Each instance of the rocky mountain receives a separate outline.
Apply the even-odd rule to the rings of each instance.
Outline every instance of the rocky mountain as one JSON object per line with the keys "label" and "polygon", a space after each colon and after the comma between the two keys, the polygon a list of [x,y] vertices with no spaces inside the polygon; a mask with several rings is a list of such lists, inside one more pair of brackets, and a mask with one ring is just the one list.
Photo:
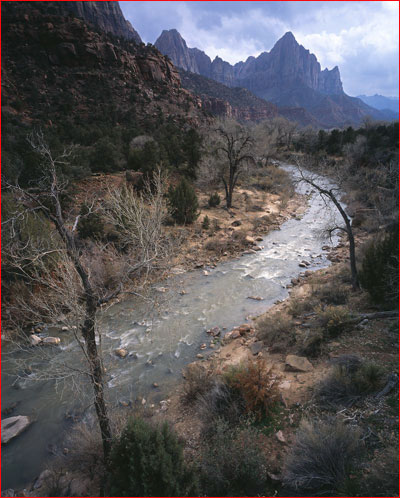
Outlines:
{"label": "rocky mountain", "polygon": [[371,107],[380,110],[388,110],[394,112],[398,117],[399,113],[399,99],[395,97],[386,97],[382,95],[376,94],[372,96],[360,95],[357,98],[361,99],[365,103]]}
{"label": "rocky mountain", "polygon": [[[117,1],[57,1],[55,2],[37,2],[37,8],[44,10],[49,13],[61,15],[70,15],[81,18],[88,23],[92,24],[101,30],[126,39],[131,40],[137,43],[141,43],[142,41],[139,35],[132,26],[130,22],[125,19]],[[19,6],[24,9],[23,5]],[[18,2],[20,5],[22,2]]]}
{"label": "rocky mountain", "polygon": [[[79,161],[79,171],[95,171],[99,162],[108,170],[125,167],[130,140],[139,134],[151,134],[167,124],[175,130],[187,130],[206,121],[205,113],[199,106],[198,99],[181,87],[180,76],[174,65],[154,47],[102,31],[83,19],[65,12],[52,2],[2,2],[2,79],[3,151],[11,168],[17,163],[28,170],[33,168],[28,159],[19,157],[21,152],[26,150],[26,135],[33,129],[41,128],[59,144],[80,143],[82,154]],[[100,2],[95,8],[103,9],[102,4],[115,2]]]}
{"label": "rocky mountain", "polygon": [[[218,57],[212,61],[205,53],[195,48],[189,48],[177,30],[169,30],[162,33],[154,45],[163,53],[169,56],[174,64],[187,70],[215,80],[230,87],[245,87],[259,97],[280,107],[291,108],[304,108],[314,121],[322,127],[328,128],[360,123],[364,117],[369,116],[376,119],[385,119],[384,115],[357,99],[350,97],[344,93],[338,67],[322,70],[317,58],[297,42],[293,34],[289,31],[276,43],[270,52],[263,52],[257,57],[250,57],[245,61],[232,65]],[[296,114],[305,116],[304,112]]]}
{"label": "rocky mountain", "polygon": [[204,76],[180,69],[179,71],[181,78],[182,86],[194,94],[199,96],[202,108],[207,111],[218,116],[228,117],[236,119],[243,122],[248,121],[256,122],[275,117],[279,115],[278,107],[256,96],[247,89],[238,87],[229,87]]}

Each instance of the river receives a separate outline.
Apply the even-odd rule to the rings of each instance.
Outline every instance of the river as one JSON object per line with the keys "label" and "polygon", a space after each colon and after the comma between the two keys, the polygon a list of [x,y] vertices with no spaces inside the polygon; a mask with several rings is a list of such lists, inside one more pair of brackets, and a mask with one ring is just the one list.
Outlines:
{"label": "river", "polygon": [[[157,311],[150,313],[147,304],[137,298],[127,299],[112,306],[101,317],[102,344],[107,372],[107,396],[111,404],[118,405],[119,401],[129,402],[143,396],[149,405],[165,398],[181,378],[182,367],[196,359],[202,343],[209,343],[210,337],[204,332],[215,325],[227,331],[268,309],[275,301],[285,299],[288,295],[287,284],[304,269],[298,266],[303,259],[310,263],[309,270],[322,269],[330,264],[323,246],[338,243],[336,238],[330,241],[322,237],[323,228],[333,218],[320,196],[307,185],[297,184],[297,192],[309,195],[308,208],[301,219],[291,219],[282,224],[280,229],[270,232],[260,244],[263,250],[208,268],[175,275],[154,288],[153,293],[161,298]],[[34,479],[45,468],[50,448],[59,447],[73,423],[65,417],[67,412],[80,413],[89,402],[84,393],[67,381],[62,391],[55,391],[53,381],[35,381],[35,373],[16,382],[15,365],[9,359],[13,356],[26,357],[29,364],[41,362],[42,369],[50,369],[52,361],[60,364],[67,359],[78,364],[82,361],[74,336],[67,332],[60,332],[61,347],[53,349],[54,356],[49,363],[35,355],[35,351],[11,353],[7,346],[3,347],[2,408],[18,403],[13,415],[27,415],[36,420],[27,430],[2,448],[2,488],[21,489]],[[117,358],[113,350],[123,347],[131,353],[125,358]],[[281,165],[295,175],[295,169],[289,165]],[[249,296],[259,296],[264,300],[254,301]],[[210,354],[213,350],[208,348],[201,353]]]}

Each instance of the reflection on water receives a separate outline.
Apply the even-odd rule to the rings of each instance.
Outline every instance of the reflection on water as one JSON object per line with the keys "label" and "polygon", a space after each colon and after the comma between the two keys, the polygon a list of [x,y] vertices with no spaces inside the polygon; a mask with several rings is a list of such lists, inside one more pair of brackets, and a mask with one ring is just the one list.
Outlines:
{"label": "reflection on water", "polygon": [[[227,330],[266,310],[277,300],[288,296],[286,285],[302,271],[298,263],[305,260],[310,263],[309,270],[316,270],[330,264],[321,246],[329,243],[321,237],[322,229],[331,218],[321,198],[312,192],[309,202],[309,208],[301,220],[292,219],[284,223],[281,228],[268,234],[260,244],[265,249],[209,269],[207,276],[200,270],[174,276],[154,290],[154,295],[162,297],[156,311],[149,312],[147,304],[135,298],[114,305],[101,316],[102,345],[107,373],[108,399],[116,405],[120,399],[133,400],[139,396],[159,401],[172,389],[186,364],[194,360],[201,344],[210,339],[204,332],[215,325]],[[26,432],[3,448],[2,480],[3,488],[20,487],[37,476],[44,467],[50,445],[56,445],[61,442],[69,423],[65,419],[65,412],[73,410],[80,410],[88,404],[88,399],[79,399],[74,389],[65,388],[62,396],[55,392],[52,382],[33,382],[28,375],[25,381],[12,386],[15,376],[11,366],[5,363],[2,383],[3,407],[18,402],[15,414],[32,415],[36,421]],[[82,362],[74,337],[62,331],[62,346],[54,354],[54,361],[74,360],[78,366]],[[125,348],[130,354],[125,358],[117,358],[113,351],[117,348]],[[309,187],[299,185],[297,190],[302,193],[310,193]],[[261,296],[263,301],[250,300],[248,296]],[[30,362],[39,361],[30,355]],[[158,385],[157,390],[152,386],[155,381]]]}

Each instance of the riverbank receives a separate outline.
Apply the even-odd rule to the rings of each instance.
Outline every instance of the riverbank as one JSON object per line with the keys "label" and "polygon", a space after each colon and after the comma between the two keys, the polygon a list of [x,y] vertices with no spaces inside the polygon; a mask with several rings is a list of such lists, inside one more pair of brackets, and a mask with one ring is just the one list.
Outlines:
{"label": "riverbank", "polygon": [[[326,295],[332,296],[330,285],[335,286],[334,299],[345,300],[345,305],[352,310],[367,306],[359,294],[353,296],[349,290],[348,275],[339,262],[346,257],[346,243],[342,241],[337,249],[324,249],[334,263],[330,268],[312,272],[318,260],[320,248],[316,246],[307,246],[312,229],[311,221],[316,219],[319,207],[315,206],[312,215],[308,213],[303,223],[293,219],[285,225],[285,230],[273,232],[266,240],[267,249],[247,256],[232,266],[225,263],[205,276],[201,271],[191,274],[197,283],[193,289],[186,285],[189,292],[176,304],[182,312],[190,305],[196,305],[197,313],[205,306],[201,304],[206,294],[211,304],[206,310],[208,334],[189,317],[187,322],[175,322],[182,330],[182,337],[186,332],[184,323],[188,324],[198,338],[192,345],[199,355],[197,365],[211,376],[221,378],[230,367],[256,359],[264,362],[280,392],[280,401],[264,428],[262,438],[268,460],[269,473],[278,479],[284,456],[293,438],[299,422],[303,416],[308,416],[321,408],[312,408],[312,392],[317,382],[325,375],[329,368],[330,353],[334,354],[346,334],[359,340],[359,335],[346,330],[341,331],[336,340],[331,338],[320,341],[316,333],[314,342],[304,344],[311,337],[312,321],[321,318],[318,304],[326,305]],[[192,404],[182,403],[183,384],[176,391],[172,388],[170,397],[155,403],[138,401],[145,414],[156,421],[168,419],[185,439],[187,456],[194,461],[199,460],[203,442],[201,432],[204,423],[199,416],[196,403]],[[265,315],[234,331],[229,343],[219,346],[222,326],[219,320],[234,313],[242,306],[250,306],[253,302],[247,299],[251,294],[247,288],[234,301],[232,293],[245,284],[258,281],[267,283],[273,279],[278,285],[272,287],[273,296],[282,295],[282,282],[290,289],[291,295],[289,299],[274,305]],[[288,353],[307,358],[312,367],[304,372],[289,371],[286,366]],[[277,265],[280,260],[285,270],[290,266],[290,275],[297,275],[291,280],[276,274]],[[267,333],[260,337],[264,330],[274,330],[287,341],[271,341]],[[227,302],[218,300],[225,289],[230,289]],[[125,371],[131,363],[121,360],[120,373]],[[260,301],[261,310],[273,304],[269,301]],[[340,352],[351,351],[349,344],[344,342]],[[91,489],[97,484],[92,481],[90,491],[94,496],[99,491]],[[127,408],[122,417],[127,417],[133,411]],[[286,317],[281,330],[280,317]],[[242,323],[232,318],[230,328],[235,323]],[[117,310],[111,320],[115,321],[118,314]],[[219,332],[213,326],[217,324],[221,326]],[[272,326],[275,322],[279,324],[278,329]],[[312,348],[305,354],[304,347]],[[234,278],[228,278],[233,269]],[[191,341],[189,336],[185,340],[189,345]],[[60,468],[68,463],[61,461]],[[230,282],[236,287],[227,287]],[[339,311],[343,305],[334,308]],[[184,352],[178,348],[175,353]],[[326,285],[329,291],[322,290]],[[215,307],[211,317],[210,310]],[[86,443],[82,441],[83,451]],[[266,298],[262,292],[260,298]],[[212,358],[206,358],[212,352]],[[275,294],[280,289],[281,294]]]}
{"label": "riverbank", "polygon": [[[293,281],[290,297],[271,307],[266,313],[254,318],[249,327],[245,325],[239,326],[225,336],[220,347],[211,356],[192,363],[183,374],[186,379],[168,401],[168,411],[158,413],[155,419],[168,421],[186,442],[187,457],[194,462],[200,458],[203,444],[204,421],[199,413],[198,404],[185,402],[188,380],[193,383],[193,376],[221,378],[251,363],[261,361],[278,389],[279,400],[273,413],[264,420],[260,435],[271,480],[270,493],[286,496],[281,488],[284,462],[296,439],[296,433],[302,420],[328,417],[334,417],[359,429],[365,438],[373,437],[364,443],[362,469],[352,477],[354,487],[365,488],[364,481],[370,486],[376,485],[372,479],[378,471],[392,477],[385,485],[388,492],[396,485],[395,464],[390,456],[397,454],[398,440],[398,386],[385,397],[375,401],[374,396],[385,384],[387,378],[398,373],[397,321],[393,318],[363,319],[346,326],[347,318],[375,313],[376,308],[371,305],[365,292],[351,290],[348,265],[348,244],[344,239],[330,252],[331,267],[313,272],[306,271]],[[374,393],[349,406],[329,407],[318,402],[316,395],[322,382],[331,376],[335,363],[345,357],[357,358],[366,364],[375,365],[381,372],[380,382]],[[337,331],[330,336],[320,335],[326,313],[330,313]],[[269,337],[274,337],[274,326],[281,337],[278,341],[269,341]],[[358,245],[365,241],[367,234],[357,233]]]}

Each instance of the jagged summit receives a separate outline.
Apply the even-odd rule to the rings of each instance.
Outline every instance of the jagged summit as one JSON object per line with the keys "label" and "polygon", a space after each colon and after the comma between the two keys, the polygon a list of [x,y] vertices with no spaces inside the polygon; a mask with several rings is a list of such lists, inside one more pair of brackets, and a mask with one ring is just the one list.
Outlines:
{"label": "jagged summit", "polygon": [[260,97],[281,107],[304,108],[326,127],[340,126],[359,123],[367,114],[382,120],[382,116],[374,115],[374,109],[364,105],[360,100],[349,97],[344,93],[339,68],[321,70],[317,57],[299,43],[292,32],[288,31],[278,40],[269,52],[263,52],[257,57],[250,56],[244,61],[232,65],[217,56],[213,61],[201,50],[187,47],[186,43],[177,30],[171,30],[162,33],[155,44],[162,53],[169,56],[174,64],[188,71],[205,76],[230,87],[244,87]]}

